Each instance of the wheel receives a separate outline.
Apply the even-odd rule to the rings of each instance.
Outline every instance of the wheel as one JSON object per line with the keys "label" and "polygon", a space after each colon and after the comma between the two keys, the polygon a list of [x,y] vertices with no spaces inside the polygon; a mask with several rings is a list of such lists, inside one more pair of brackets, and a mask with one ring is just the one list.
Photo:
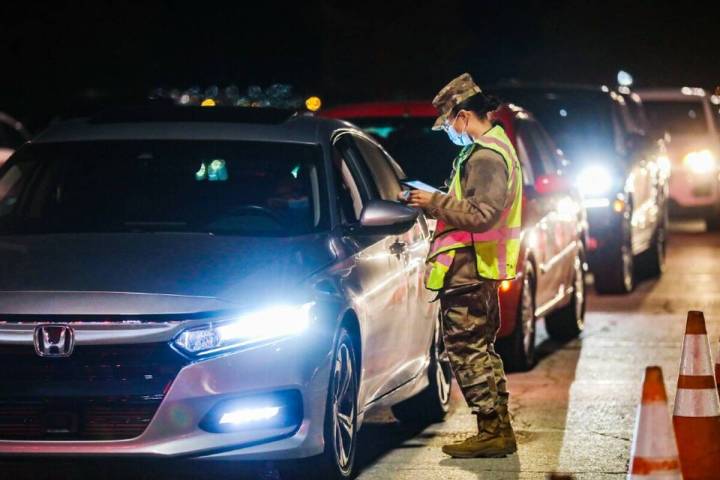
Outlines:
{"label": "wheel", "polygon": [[657,228],[653,237],[653,241],[651,247],[647,251],[643,253],[640,259],[643,274],[648,278],[652,278],[660,276],[665,271],[665,265],[667,245],[668,219],[666,212],[661,223]]}
{"label": "wheel", "polygon": [[329,384],[324,429],[325,451],[319,456],[278,465],[283,479],[308,478],[308,472],[312,472],[314,478],[337,480],[352,478],[357,445],[357,409],[358,375],[355,348],[349,332],[343,327],[339,333],[333,358],[333,367]]}
{"label": "wheel", "polygon": [[568,340],[577,337],[582,331],[584,327],[584,321],[586,306],[586,290],[584,264],[584,255],[582,247],[580,247],[574,261],[573,270],[573,295],[570,302],[562,308],[546,316],[545,321],[546,328],[550,337],[559,340]]}
{"label": "wheel", "polygon": [[535,272],[532,262],[526,261],[524,268],[524,273],[517,311],[515,328],[510,336],[498,342],[497,347],[508,370],[517,371],[528,371],[535,365],[536,318],[535,313],[536,308],[535,295]]}
{"label": "wheel", "polygon": [[430,354],[430,365],[428,369],[429,385],[423,391],[411,398],[395,405],[392,408],[393,413],[398,420],[405,423],[416,423],[425,424],[442,422],[449,411],[452,376],[452,369],[446,352],[439,321],[435,331],[435,337]]}
{"label": "wheel", "polygon": [[623,240],[619,248],[615,247],[606,251],[598,252],[598,256],[602,259],[600,264],[593,270],[596,291],[601,294],[625,294],[631,292],[634,287],[634,260],[631,243],[630,227],[626,221],[622,232]]}

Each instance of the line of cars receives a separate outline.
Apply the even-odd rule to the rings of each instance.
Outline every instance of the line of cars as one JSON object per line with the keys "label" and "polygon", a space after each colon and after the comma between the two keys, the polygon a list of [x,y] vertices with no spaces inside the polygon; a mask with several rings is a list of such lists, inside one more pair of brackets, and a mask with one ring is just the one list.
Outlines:
{"label": "line of cars", "polygon": [[[586,296],[585,273],[587,264],[593,273],[596,290],[602,293],[625,293],[631,291],[639,272],[660,275],[664,267],[667,236],[668,171],[663,162],[665,151],[664,141],[651,137],[641,99],[634,92],[612,91],[608,88],[572,85],[508,83],[488,89],[506,101],[506,105],[496,114],[495,120],[503,124],[518,152],[524,172],[523,234],[519,273],[516,280],[502,283],[500,295],[502,319],[498,346],[507,364],[517,369],[529,369],[534,363],[535,325],[538,318],[543,317],[549,334],[554,338],[567,339],[578,335],[583,328]],[[435,113],[429,104],[422,102],[380,102],[341,106],[324,112],[329,116],[349,119],[381,141],[409,175],[436,186],[444,185],[455,150],[448,140],[430,131],[431,119]]]}
{"label": "line of cars", "polygon": [[[437,305],[423,287],[423,273],[433,225],[422,213],[395,202],[403,181],[411,177],[442,186],[455,149],[445,137],[429,131],[436,111],[424,101],[351,105],[311,116],[284,109],[156,106],[112,111],[56,124],[17,151],[0,169],[0,360],[16,367],[0,372],[0,455],[191,457],[206,460],[276,460],[286,477],[320,471],[323,478],[348,478],[353,475],[358,431],[365,416],[376,407],[389,406],[400,421],[440,421],[448,411],[451,376],[439,329]],[[567,339],[579,334],[584,324],[587,264],[594,272],[596,289],[621,292],[631,290],[636,257],[655,273],[661,273],[665,248],[667,170],[662,164],[664,143],[648,140],[641,102],[633,94],[588,87],[508,85],[495,89],[509,102],[496,113],[516,148],[524,170],[523,241],[518,279],[501,284],[501,348],[508,363],[521,370],[534,364],[536,320],[542,316],[552,337]]]}

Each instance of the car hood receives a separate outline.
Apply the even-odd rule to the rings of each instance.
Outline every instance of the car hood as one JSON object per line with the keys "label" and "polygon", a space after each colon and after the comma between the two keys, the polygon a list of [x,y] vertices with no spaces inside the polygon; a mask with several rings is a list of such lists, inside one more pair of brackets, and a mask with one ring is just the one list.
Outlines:
{"label": "car hood", "polygon": [[231,308],[281,296],[286,297],[298,289],[300,280],[333,261],[328,235],[313,235],[290,238],[258,238],[215,236],[204,234],[179,234],[144,233],[140,234],[91,234],[8,236],[0,237],[0,314],[151,314],[195,312]]}

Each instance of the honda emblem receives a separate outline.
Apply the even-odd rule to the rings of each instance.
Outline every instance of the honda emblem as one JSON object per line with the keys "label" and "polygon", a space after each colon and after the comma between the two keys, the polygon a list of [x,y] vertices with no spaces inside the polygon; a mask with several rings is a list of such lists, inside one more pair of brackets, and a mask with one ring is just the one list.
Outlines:
{"label": "honda emblem", "polygon": [[72,354],[74,347],[74,334],[72,329],[67,325],[47,324],[49,325],[41,325],[36,327],[34,333],[34,345],[36,353],[41,357],[67,357]]}

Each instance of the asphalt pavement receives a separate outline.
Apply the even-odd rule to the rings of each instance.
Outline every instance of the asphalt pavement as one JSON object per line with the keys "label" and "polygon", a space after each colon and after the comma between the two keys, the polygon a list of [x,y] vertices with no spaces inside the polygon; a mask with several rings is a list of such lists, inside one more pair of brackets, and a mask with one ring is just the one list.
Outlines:
{"label": "asphalt pavement", "polygon": [[[660,365],[663,369],[671,405],[674,397],[687,310],[704,310],[714,355],[717,351],[720,322],[720,234],[706,234],[702,223],[687,222],[673,226],[668,255],[667,270],[660,280],[644,280],[630,296],[590,296],[585,330],[579,339],[563,344],[548,339],[541,321],[539,328],[539,363],[531,372],[510,374],[511,411],[519,443],[519,453],[503,459],[453,460],[440,452],[442,444],[462,439],[474,431],[474,419],[465,406],[459,391],[454,389],[451,413],[445,423],[413,428],[398,424],[389,412],[378,412],[368,419],[362,431],[358,463],[361,480],[480,479],[545,479],[550,472],[572,473],[577,479],[620,479],[626,476],[636,407],[640,397],[641,380],[646,365]],[[268,463],[249,466],[141,463],[135,462],[79,462],[63,460],[0,464],[0,478],[64,479],[69,478],[171,478],[176,479],[275,478],[274,467]]]}

